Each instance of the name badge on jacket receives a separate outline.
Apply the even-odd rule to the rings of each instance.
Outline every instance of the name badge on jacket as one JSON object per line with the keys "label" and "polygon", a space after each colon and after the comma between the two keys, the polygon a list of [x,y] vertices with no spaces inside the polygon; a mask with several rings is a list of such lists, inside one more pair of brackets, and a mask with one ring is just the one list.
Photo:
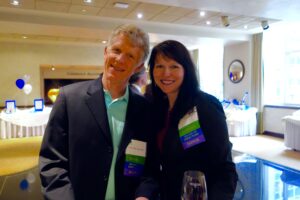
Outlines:
{"label": "name badge on jacket", "polygon": [[205,142],[205,138],[202,130],[200,124],[198,117],[197,110],[195,106],[192,111],[192,112],[187,113],[179,122],[179,124],[178,126],[180,139],[184,149],[187,149],[196,145],[200,143]]}
{"label": "name badge on jacket", "polygon": [[131,140],[131,141],[128,145],[125,152],[125,156],[124,175],[127,176],[141,176],[144,166],[146,154],[146,146],[147,146],[146,142],[141,141],[137,140]]}

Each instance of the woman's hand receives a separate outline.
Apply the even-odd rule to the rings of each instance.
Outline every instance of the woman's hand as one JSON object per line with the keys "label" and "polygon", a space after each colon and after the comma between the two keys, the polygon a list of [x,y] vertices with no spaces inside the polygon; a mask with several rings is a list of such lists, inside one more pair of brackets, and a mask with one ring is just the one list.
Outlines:
{"label": "woman's hand", "polygon": [[144,197],[139,197],[134,200],[150,200],[148,198]]}

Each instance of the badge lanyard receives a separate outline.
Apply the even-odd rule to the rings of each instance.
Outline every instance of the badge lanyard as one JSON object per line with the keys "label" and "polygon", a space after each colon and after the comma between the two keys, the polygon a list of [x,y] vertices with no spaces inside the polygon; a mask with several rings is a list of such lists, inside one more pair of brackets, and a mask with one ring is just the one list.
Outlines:
{"label": "badge lanyard", "polygon": [[178,126],[180,139],[184,149],[187,149],[203,142],[205,142],[205,138],[202,130],[200,124],[196,107],[194,107],[192,111],[192,112],[187,113],[179,122],[179,124]]}

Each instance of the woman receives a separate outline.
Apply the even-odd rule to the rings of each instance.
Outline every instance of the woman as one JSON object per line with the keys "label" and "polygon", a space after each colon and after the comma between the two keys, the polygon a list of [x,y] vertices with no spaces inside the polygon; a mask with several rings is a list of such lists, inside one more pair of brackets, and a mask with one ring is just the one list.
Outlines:
{"label": "woman", "polygon": [[184,172],[188,170],[197,170],[201,171],[205,174],[208,192],[208,200],[216,199],[225,200],[233,198],[237,180],[237,175],[234,162],[232,162],[231,151],[232,146],[229,140],[225,115],[222,107],[219,101],[214,97],[200,90],[195,71],[195,68],[188,51],[185,46],[176,41],[169,40],[156,45],[153,49],[149,61],[153,103],[157,111],[155,118],[157,119],[158,131],[156,143],[161,169],[161,199],[166,200],[180,200],[182,180]]}

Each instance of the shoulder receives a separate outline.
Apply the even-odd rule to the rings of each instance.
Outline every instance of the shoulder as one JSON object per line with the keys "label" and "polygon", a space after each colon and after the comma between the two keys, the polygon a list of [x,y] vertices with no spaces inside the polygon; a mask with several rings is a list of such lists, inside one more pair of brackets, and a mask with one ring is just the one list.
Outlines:
{"label": "shoulder", "polygon": [[133,91],[130,92],[130,98],[129,96],[130,100],[128,100],[134,102],[134,104],[137,104],[141,106],[146,106],[146,107],[150,106],[150,101],[140,94],[137,93]]}
{"label": "shoulder", "polygon": [[219,100],[214,96],[210,94],[206,93],[202,91],[200,91],[197,96],[196,102],[197,108],[200,108],[206,110],[217,110],[224,113],[223,108]]}
{"label": "shoulder", "polygon": [[86,81],[83,81],[70,84],[62,87],[62,89],[66,92],[70,92],[82,90],[86,88],[86,89],[96,81],[97,80],[90,80]]}

